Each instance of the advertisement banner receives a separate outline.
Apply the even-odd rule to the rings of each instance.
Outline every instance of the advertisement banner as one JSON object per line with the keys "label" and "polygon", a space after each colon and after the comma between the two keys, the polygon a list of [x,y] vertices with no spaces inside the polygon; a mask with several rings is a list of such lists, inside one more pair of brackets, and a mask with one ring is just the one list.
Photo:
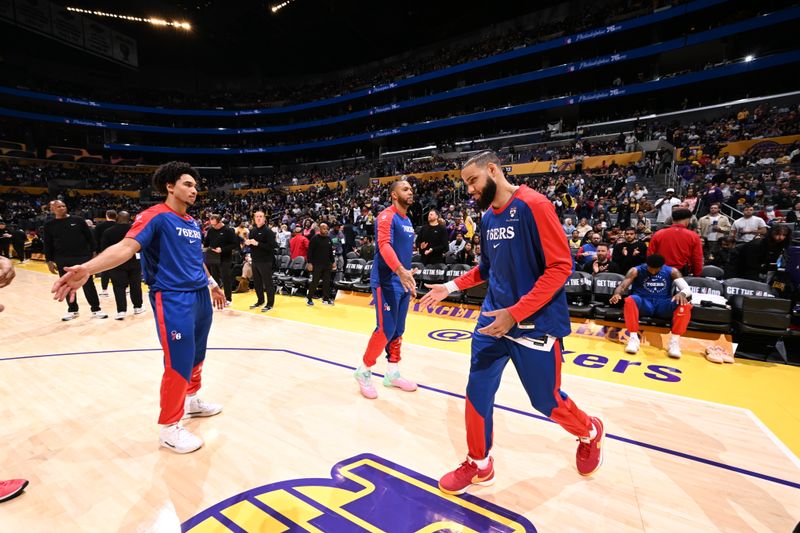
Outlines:
{"label": "advertisement banner", "polygon": [[113,42],[112,31],[109,27],[83,16],[84,28],[84,36],[86,49],[98,54],[109,57],[114,57],[113,50]]}
{"label": "advertisement banner", "polygon": [[118,32],[114,31],[113,34],[113,57],[118,61],[134,67],[138,67],[138,52],[136,40],[129,37]]}
{"label": "advertisement banner", "polygon": [[50,3],[45,0],[15,0],[15,5],[16,19],[19,25],[32,29],[36,31],[48,34],[52,34],[50,11]]}
{"label": "advertisement banner", "polygon": [[83,47],[84,43],[84,36],[82,20],[81,16],[67,10],[63,7],[55,4],[51,4],[52,28],[54,37],[71,45],[79,47]]}

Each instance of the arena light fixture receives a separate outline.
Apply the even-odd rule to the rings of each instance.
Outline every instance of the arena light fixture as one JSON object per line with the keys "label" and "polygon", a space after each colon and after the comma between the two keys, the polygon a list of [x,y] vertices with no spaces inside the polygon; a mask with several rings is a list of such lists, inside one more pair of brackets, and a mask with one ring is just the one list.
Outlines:
{"label": "arena light fixture", "polygon": [[190,30],[192,29],[191,23],[184,21],[170,21],[156,17],[142,17],[113,13],[98,10],[86,9],[69,6],[65,8],[69,11],[82,14],[128,21],[133,22],[148,23],[158,27],[173,27],[177,29]]}
{"label": "arena light fixture", "polygon": [[293,0],[284,0],[284,1],[278,4],[272,5],[270,8],[272,12],[272,13],[276,13],[293,2]]}
{"label": "arena light fixture", "polygon": [[750,54],[749,54],[745,56],[744,61],[746,62],[750,62],[754,60],[755,59],[754,55]]}

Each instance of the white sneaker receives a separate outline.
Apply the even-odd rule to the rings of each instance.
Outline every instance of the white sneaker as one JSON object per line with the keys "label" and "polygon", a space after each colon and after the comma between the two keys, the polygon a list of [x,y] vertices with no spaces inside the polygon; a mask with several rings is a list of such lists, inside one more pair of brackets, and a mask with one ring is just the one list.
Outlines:
{"label": "white sneaker", "polygon": [[209,403],[202,400],[196,396],[186,396],[184,414],[183,418],[206,417],[214,416],[222,411],[223,407],[219,404]]}
{"label": "white sneaker", "polygon": [[69,321],[74,319],[78,317],[80,313],[76,312],[68,312],[67,314],[62,317],[62,321]]}
{"label": "white sneaker", "polygon": [[195,451],[203,445],[203,440],[195,435],[179,424],[175,424],[167,426],[161,426],[159,439],[160,445],[165,447],[177,453],[185,454]]}
{"label": "white sneaker", "polygon": [[146,309],[142,307],[135,307],[133,310],[134,315],[137,315],[142,314],[146,312]]}
{"label": "white sneaker", "polygon": [[117,312],[114,318],[116,319],[114,320],[124,320],[124,319],[126,316],[126,312]]}
{"label": "white sneaker", "polygon": [[103,319],[108,318],[108,314],[101,310],[101,311],[92,312],[92,318],[94,318]]}
{"label": "white sneaker", "polygon": [[232,301],[230,300],[226,300],[225,307],[228,307],[232,305]]}
{"label": "white sneaker", "polygon": [[628,343],[625,349],[625,353],[634,354],[638,352],[640,347],[640,340],[638,335],[634,336],[632,335],[629,339]]}
{"label": "white sneaker", "polygon": [[667,351],[669,357],[677,359],[681,358],[682,355],[680,347],[680,337],[672,337],[669,342]]}

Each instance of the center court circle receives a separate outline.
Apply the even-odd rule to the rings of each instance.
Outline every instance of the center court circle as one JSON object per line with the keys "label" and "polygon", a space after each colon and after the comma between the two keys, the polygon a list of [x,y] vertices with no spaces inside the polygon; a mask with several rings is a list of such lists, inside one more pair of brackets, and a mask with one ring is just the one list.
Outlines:
{"label": "center court circle", "polygon": [[454,342],[471,339],[472,337],[472,332],[470,331],[458,329],[441,329],[433,331],[428,334],[428,337],[435,340],[445,342]]}

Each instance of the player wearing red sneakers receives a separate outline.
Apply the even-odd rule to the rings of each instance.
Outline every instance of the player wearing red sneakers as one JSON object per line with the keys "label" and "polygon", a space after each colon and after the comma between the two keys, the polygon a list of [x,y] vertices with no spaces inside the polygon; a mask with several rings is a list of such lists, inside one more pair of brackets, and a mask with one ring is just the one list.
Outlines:
{"label": "player wearing red sneakers", "polygon": [[410,299],[416,295],[416,286],[411,267],[411,260],[415,235],[413,226],[407,216],[408,207],[413,203],[413,189],[407,180],[400,180],[392,183],[388,190],[393,205],[382,211],[376,219],[376,251],[371,272],[371,284],[377,319],[377,326],[373,333],[363,356],[363,360],[354,375],[362,395],[369,399],[377,399],[377,392],[371,380],[372,370],[379,355],[385,350],[388,362],[387,369],[383,382],[384,386],[395,387],[408,392],[416,390],[417,384],[400,375],[398,364],[401,358],[400,351]]}
{"label": "player wearing red sneakers", "polygon": [[27,480],[21,479],[14,479],[10,480],[0,480],[0,503],[14,498],[18,496],[22,493],[29,483]]}
{"label": "player wearing red sneakers", "polygon": [[171,162],[158,167],[152,179],[153,188],[167,196],[165,203],[153,206],[137,216],[134,225],[120,242],[106,249],[94,259],[80,265],[65,268],[66,272],[52,287],[55,299],[74,298],[75,292],[91,274],[107,270],[124,263],[140,251],[144,281],[148,286],[159,338],[164,354],[164,372],[161,385],[160,445],[178,453],[189,453],[201,447],[204,441],[180,425],[181,418],[214,416],[222,410],[222,406],[205,402],[195,396],[201,385],[201,375],[213,313],[212,304],[221,310],[225,305],[225,296],[204,265],[200,229],[193,217],[187,214],[187,209],[196,201],[198,172],[187,163]]}
{"label": "player wearing red sneakers", "polygon": [[488,280],[487,293],[473,338],[470,371],[466,397],[466,420],[468,457],[458,468],[439,479],[439,488],[447,494],[461,494],[471,485],[488,485],[494,482],[493,460],[489,455],[492,446],[494,398],[505,366],[511,360],[534,407],[579,439],[576,462],[579,474],[590,475],[598,469],[602,461],[603,423],[597,418],[588,416],[560,389],[562,338],[571,332],[564,287],[572,269],[572,259],[563,229],[552,205],[546,197],[524,186],[512,186],[501,171],[501,162],[493,151],[484,151],[470,158],[462,168],[462,179],[481,210],[486,210],[481,221],[482,252],[480,265],[447,284],[429,286],[431,291],[420,300],[423,306],[434,305],[456,290],[463,290]]}
{"label": "player wearing red sneakers", "polygon": [[[28,484],[28,480],[18,479],[0,480],[0,502],[7,501],[20,495]],[[0,256],[0,288],[7,286],[12,282],[15,276],[15,270],[12,262],[9,258]],[[0,313],[4,310],[4,306],[0,303]]]}

